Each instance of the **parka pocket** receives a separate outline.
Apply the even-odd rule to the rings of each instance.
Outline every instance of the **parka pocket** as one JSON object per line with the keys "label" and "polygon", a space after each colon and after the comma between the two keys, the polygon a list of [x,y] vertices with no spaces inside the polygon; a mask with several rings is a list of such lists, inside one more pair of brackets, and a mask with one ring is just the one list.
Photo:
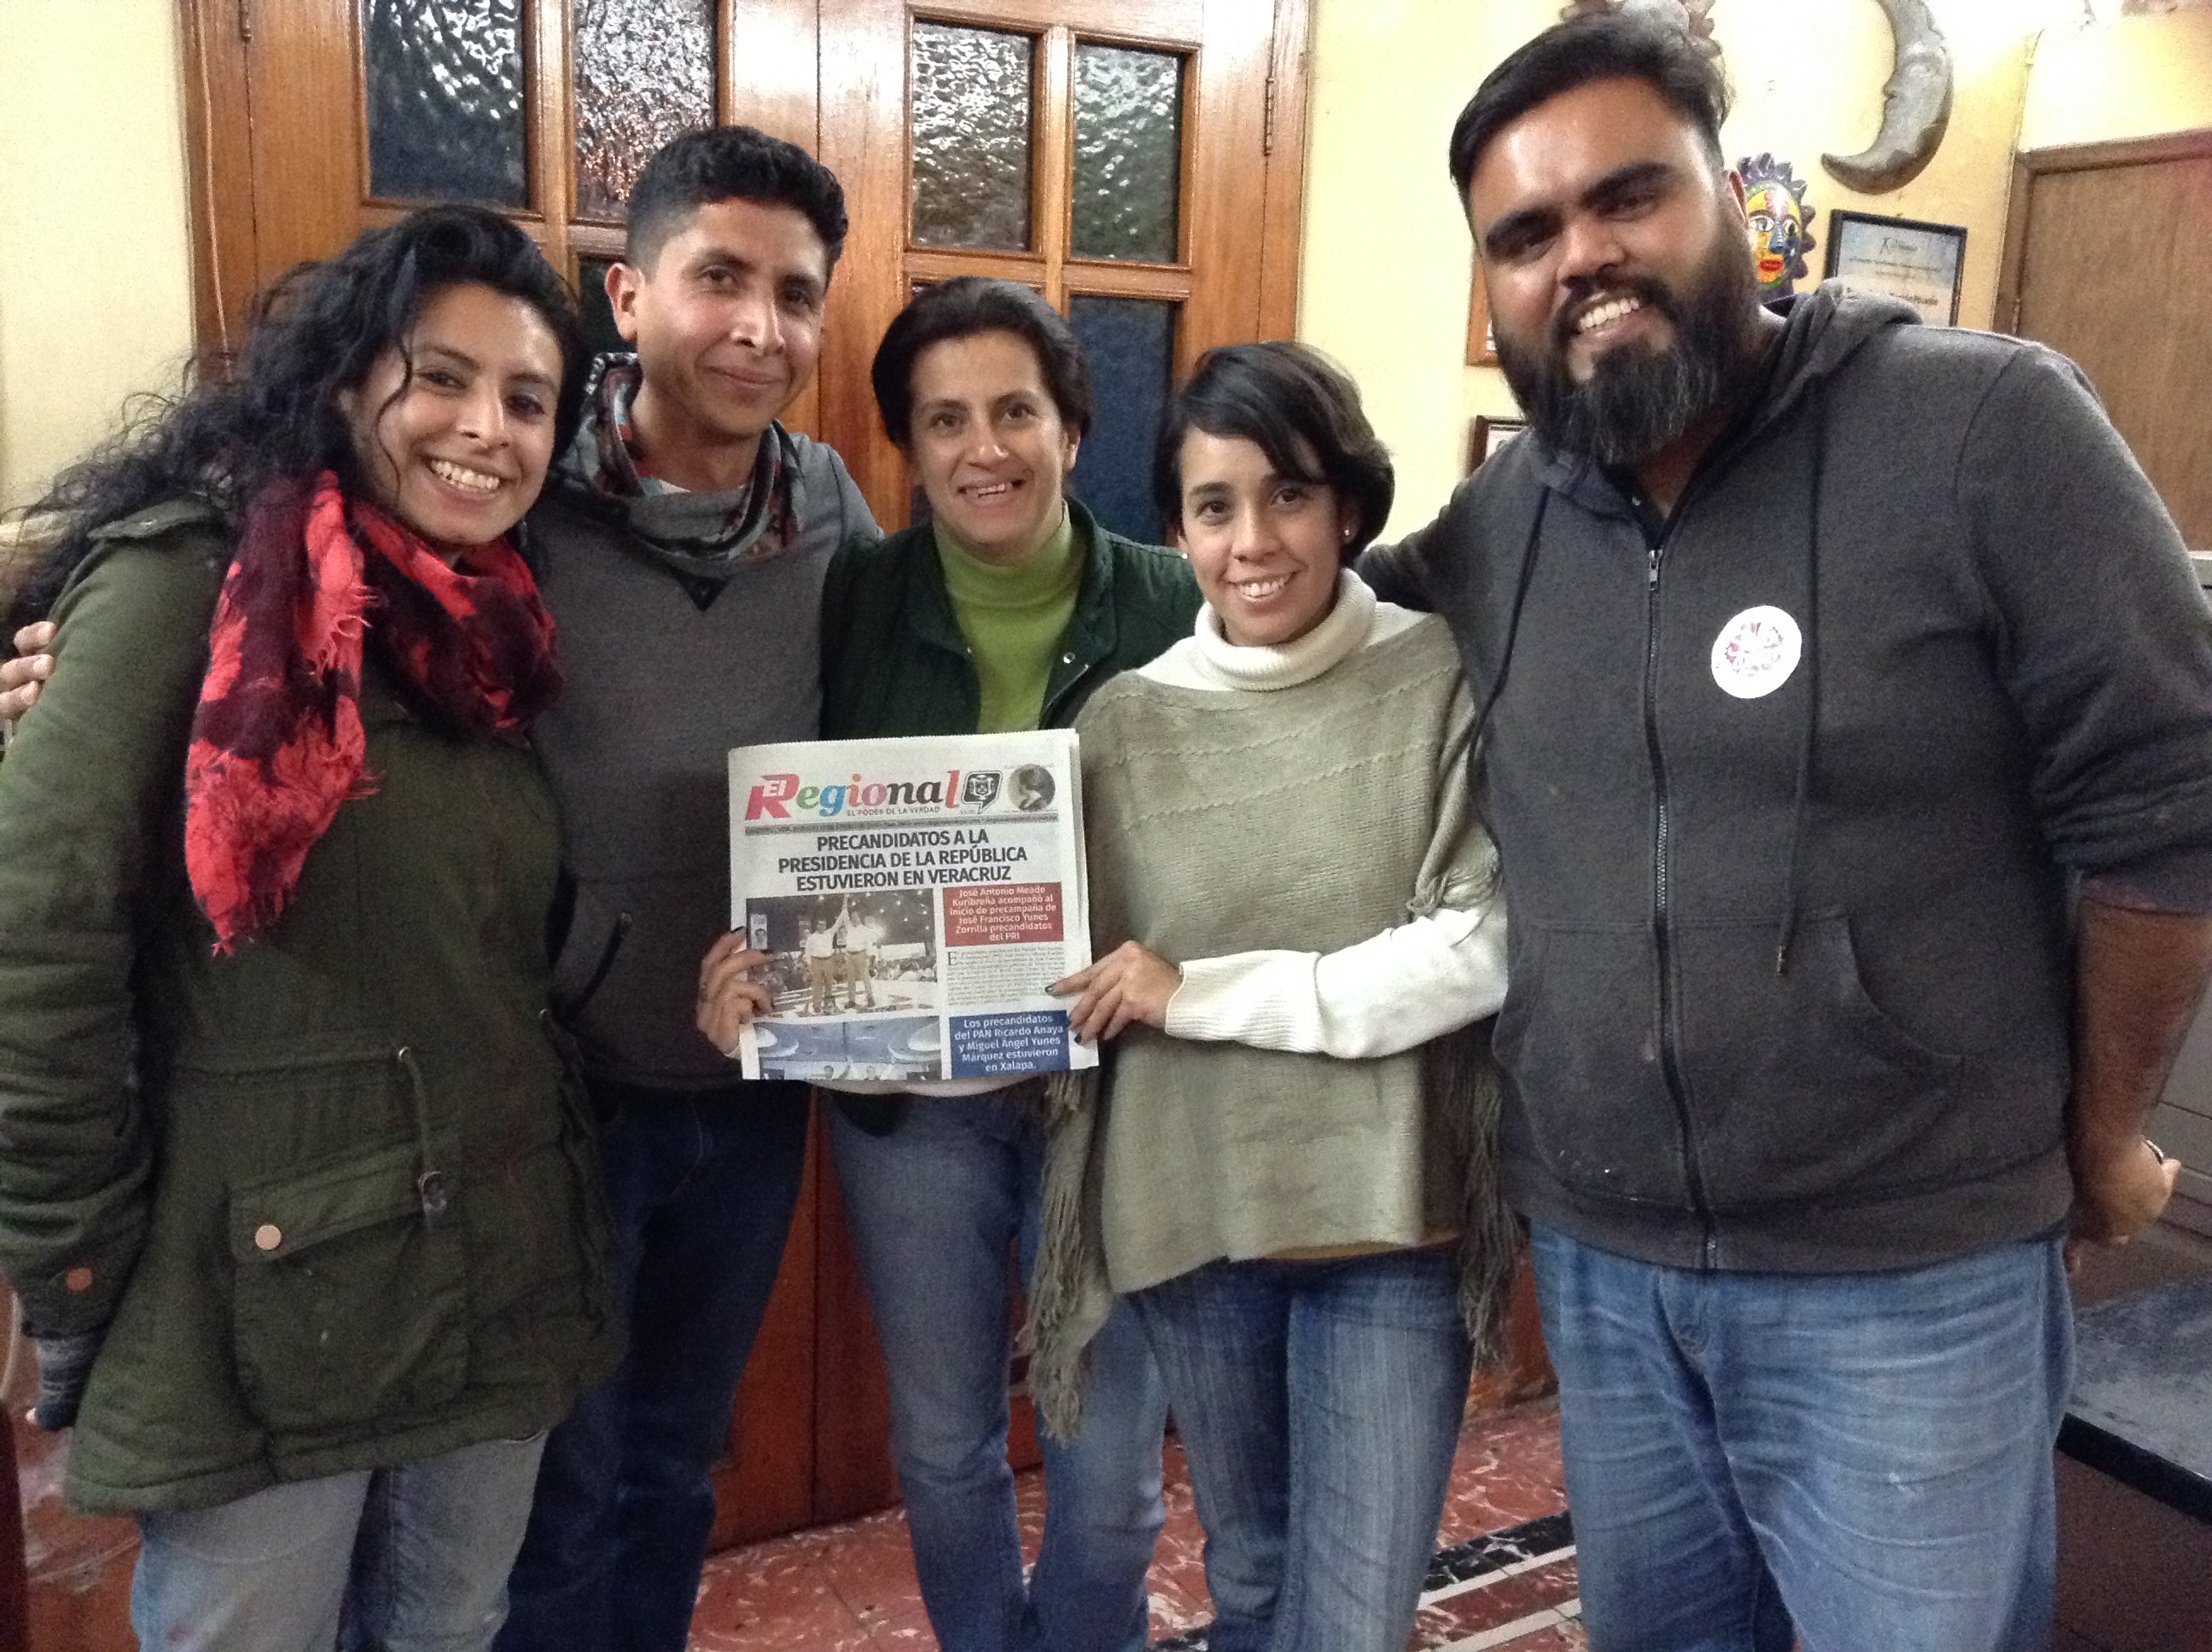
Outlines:
{"label": "parka pocket", "polygon": [[441,1406],[459,1394],[468,1373],[468,1321],[463,1239],[443,1187],[425,1187],[419,1146],[410,1142],[354,1153],[323,1165],[239,1183],[232,1189],[228,1236],[235,1269],[234,1345],[242,1392],[248,1411],[270,1430],[284,1433],[327,1434]]}

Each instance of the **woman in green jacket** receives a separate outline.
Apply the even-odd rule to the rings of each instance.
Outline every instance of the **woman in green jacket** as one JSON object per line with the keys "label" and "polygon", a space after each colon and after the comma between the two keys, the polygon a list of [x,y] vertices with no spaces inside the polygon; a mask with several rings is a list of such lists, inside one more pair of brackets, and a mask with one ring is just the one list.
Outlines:
{"label": "woman in green jacket", "polygon": [[40,1423],[75,1428],[67,1489],[82,1509],[137,1514],[143,1536],[132,1619],[145,1645],[283,1652],[332,1644],[349,1596],[349,1645],[488,1646],[529,1505],[542,1434],[614,1352],[599,1261],[592,1146],[543,1023],[558,826],[525,735],[560,684],[551,624],[511,537],[576,414],[584,354],[571,299],[525,234],[490,212],[438,208],[364,234],[336,258],[293,272],[265,300],[233,377],[197,386],[146,429],[65,477],[46,504],[62,535],[41,578],[64,661],[0,774],[0,1250],[40,1358]]}
{"label": "woman in green jacket", "polygon": [[[1078,1436],[1044,1443],[1047,1518],[1038,1561],[1025,1583],[1006,1449],[1012,1246],[1025,1275],[1036,1242],[1045,1134],[1037,1082],[957,1080],[842,1099],[830,1124],[843,1202],[887,1365],[892,1434],[924,1604],[945,1652],[1134,1652],[1146,1644],[1146,1572],[1163,1515],[1159,1494],[1164,1402],[1134,1321],[1116,1315],[1092,1348],[1091,1407]],[[893,321],[874,360],[872,381],[884,426],[928,500],[932,522],[842,550],[827,577],[823,607],[825,738],[1004,732],[1065,726],[1110,676],[1149,660],[1189,632],[1200,598],[1181,556],[1109,533],[1064,489],[1092,410],[1087,362],[1066,322],[1029,288],[967,276],[928,287]],[[766,990],[744,980],[765,959],[731,936],[709,956],[702,979],[701,1026],[725,1048]]]}

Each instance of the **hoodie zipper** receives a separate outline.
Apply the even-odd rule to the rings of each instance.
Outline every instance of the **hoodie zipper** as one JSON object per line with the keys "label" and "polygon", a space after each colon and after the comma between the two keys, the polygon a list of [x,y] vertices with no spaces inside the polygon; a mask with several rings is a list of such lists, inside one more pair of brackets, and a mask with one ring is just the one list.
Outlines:
{"label": "hoodie zipper", "polygon": [[1690,1200],[1702,1230],[1701,1266],[1711,1270],[1717,1263],[1717,1238],[1713,1218],[1694,1151],[1693,1131],[1675,1040],[1675,1005],[1673,984],[1669,868],[1671,824],[1669,799],[1656,720],[1658,679],[1658,598],[1661,560],[1686,502],[1686,495],[1677,504],[1657,539],[1650,543],[1647,554],[1646,643],[1644,690],[1644,732],[1655,789],[1654,891],[1654,932],[1656,954],[1660,1058],[1663,1078],[1677,1120],[1682,1167]]}

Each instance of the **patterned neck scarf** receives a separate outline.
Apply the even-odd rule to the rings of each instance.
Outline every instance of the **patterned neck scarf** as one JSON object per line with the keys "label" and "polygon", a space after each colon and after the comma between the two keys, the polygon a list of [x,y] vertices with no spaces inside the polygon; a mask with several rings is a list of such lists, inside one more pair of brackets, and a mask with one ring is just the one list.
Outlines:
{"label": "patterned neck scarf", "polygon": [[[631,409],[643,375],[635,355],[609,355],[599,357],[587,390],[585,419],[562,468],[571,480],[605,497],[633,501],[629,525],[647,550],[690,587],[702,583],[717,591],[742,565],[766,562],[790,550],[799,536],[794,483],[799,469],[792,440],[779,423],[763,434],[753,477],[744,486],[725,494],[691,495],[640,468],[649,462],[635,435]],[[711,510],[684,507],[712,501]]]}
{"label": "patterned neck scarf", "polygon": [[328,471],[312,484],[276,483],[250,505],[210,628],[210,657],[185,761],[185,863],[193,893],[215,928],[219,954],[269,927],[288,906],[308,853],[329,828],[341,803],[372,792],[358,704],[365,642],[428,714],[478,738],[518,738],[562,686],[552,622],[520,557],[506,538],[465,550],[452,568],[416,532],[375,507],[347,499]]}

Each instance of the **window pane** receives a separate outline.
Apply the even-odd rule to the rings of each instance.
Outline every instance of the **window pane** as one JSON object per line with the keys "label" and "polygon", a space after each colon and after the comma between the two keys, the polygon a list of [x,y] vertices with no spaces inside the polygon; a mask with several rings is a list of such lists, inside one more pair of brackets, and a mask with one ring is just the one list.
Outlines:
{"label": "window pane", "polygon": [[377,198],[460,200],[515,209],[527,205],[519,0],[362,0],[371,192]]}
{"label": "window pane", "polygon": [[655,149],[684,131],[710,125],[714,119],[714,43],[713,0],[574,0],[572,53],[574,74],[577,204],[580,216],[619,222],[639,169]]}
{"label": "window pane", "polygon": [[633,349],[617,331],[605,283],[611,260],[586,258],[579,260],[577,284],[580,311],[587,343],[594,353],[626,352]]}
{"label": "window pane", "polygon": [[912,76],[913,240],[918,245],[1023,250],[1030,246],[1032,39],[1020,34],[917,21],[914,27]]}
{"label": "window pane", "polygon": [[1073,245],[1075,257],[1175,262],[1178,251],[1182,107],[1182,59],[1176,55],[1082,43],[1076,48],[1073,226]]}
{"label": "window pane", "polygon": [[1093,383],[1094,419],[1070,479],[1070,489],[1108,527],[1128,538],[1157,544],[1162,529],[1149,492],[1152,458],[1171,380],[1177,304],[1170,301],[1077,295],[1070,300],[1070,322],[1086,350]]}

